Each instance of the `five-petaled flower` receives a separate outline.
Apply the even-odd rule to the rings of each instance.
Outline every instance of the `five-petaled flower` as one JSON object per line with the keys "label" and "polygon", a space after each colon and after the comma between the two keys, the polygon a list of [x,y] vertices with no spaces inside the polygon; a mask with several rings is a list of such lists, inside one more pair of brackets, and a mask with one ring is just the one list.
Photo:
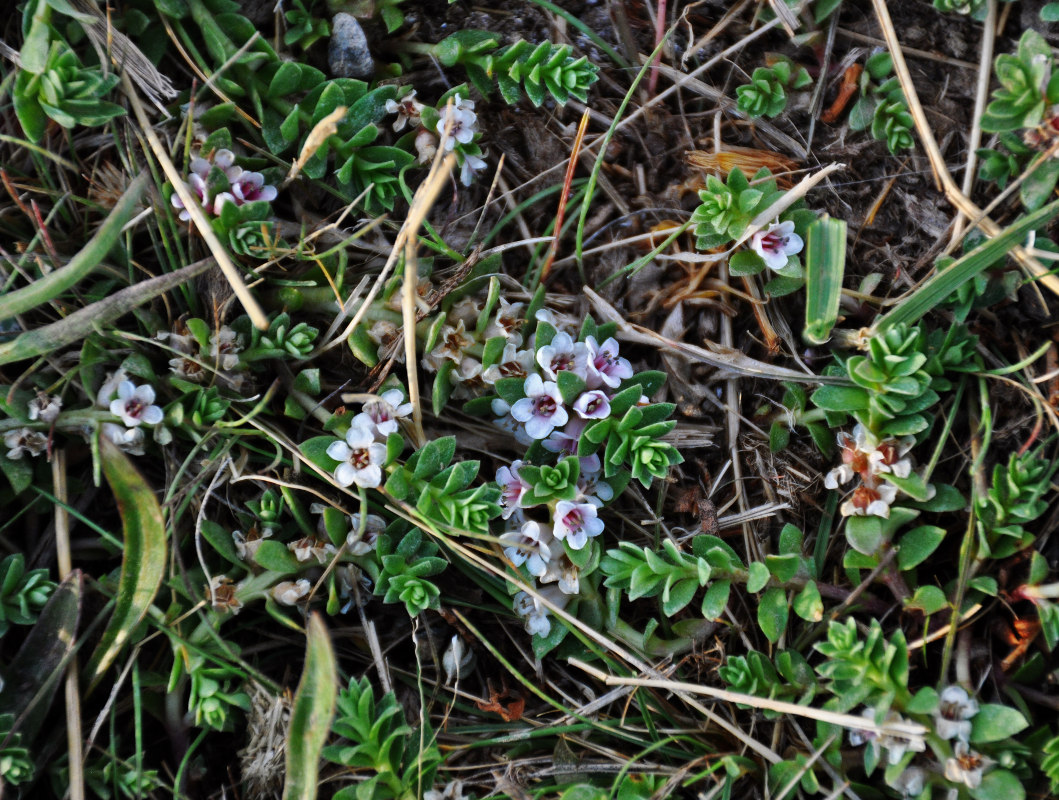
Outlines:
{"label": "five-petaled flower", "polygon": [[554,534],[555,538],[566,541],[573,550],[580,550],[585,546],[589,538],[597,536],[601,533],[604,527],[603,521],[598,518],[596,505],[592,503],[582,503],[560,500],[555,505]]}
{"label": "five-petaled flower", "polygon": [[544,573],[552,554],[549,543],[553,541],[552,526],[543,525],[535,521],[525,521],[519,530],[505,532],[498,539],[504,547],[505,554],[515,567],[525,564],[528,572],[532,575],[539,577]]}
{"label": "five-petaled flower", "polygon": [[751,249],[762,258],[769,269],[776,271],[783,269],[787,265],[789,257],[798,254],[803,248],[803,240],[798,234],[794,233],[794,222],[790,221],[771,223],[766,230],[755,233],[751,240]]}
{"label": "five-petaled flower", "polygon": [[126,380],[119,383],[117,390],[118,397],[110,402],[109,410],[113,414],[120,417],[126,426],[133,427],[143,424],[148,425],[156,425],[162,422],[164,415],[162,408],[153,404],[156,397],[154,389],[147,384],[138,387],[131,381]]}
{"label": "five-petaled flower", "polygon": [[386,457],[386,447],[376,442],[373,430],[354,424],[346,434],[345,439],[332,442],[325,452],[330,458],[340,462],[334,473],[339,485],[347,487],[355,483],[362,488],[374,488],[380,486],[382,479],[382,466]]}
{"label": "five-petaled flower", "polygon": [[388,114],[397,114],[397,118],[392,125],[392,129],[396,132],[403,130],[406,125],[410,125],[414,128],[420,124],[420,115],[425,105],[415,100],[416,91],[414,89],[397,100],[386,100],[385,109]]}
{"label": "five-petaled flower", "polygon": [[544,439],[557,427],[565,425],[568,420],[568,414],[564,407],[557,385],[554,381],[543,381],[539,375],[533,374],[526,379],[524,390],[527,396],[518,400],[511,406],[510,414],[516,421],[524,423],[526,432],[532,439]]}
{"label": "five-petaled flower", "polygon": [[587,362],[587,383],[589,388],[597,388],[602,384],[612,389],[617,388],[623,379],[632,378],[633,372],[631,364],[627,359],[618,356],[619,344],[612,336],[599,345],[594,336],[588,335],[585,342],[588,355]]}
{"label": "five-petaled flower", "polygon": [[946,760],[944,772],[946,779],[956,783],[962,783],[972,790],[981,786],[984,769],[992,764],[992,760],[970,749],[965,741],[957,740],[953,748],[954,756]]}
{"label": "five-petaled flower", "polygon": [[897,495],[897,487],[884,481],[880,481],[875,485],[863,484],[857,487],[848,498],[840,507],[840,513],[844,516],[877,516],[889,519],[890,508]]}
{"label": "five-petaled flower", "polygon": [[549,344],[539,348],[536,353],[536,359],[547,379],[556,380],[558,371],[572,371],[580,377],[587,380],[588,374],[587,362],[588,358],[588,348],[584,342],[574,342],[571,336],[563,331],[555,335]]}
{"label": "five-petaled flower", "polygon": [[500,503],[503,509],[501,515],[504,520],[509,519],[516,510],[521,507],[523,498],[531,487],[519,474],[519,468],[523,465],[523,460],[515,460],[510,467],[499,467],[496,476],[496,481],[501,490],[501,496]]}
{"label": "five-petaled flower", "polygon": [[357,414],[352,421],[353,426],[359,426],[376,431],[384,440],[389,434],[398,432],[399,428],[398,419],[408,417],[412,412],[413,408],[411,403],[404,403],[404,394],[398,389],[389,389],[377,398],[366,402],[361,413]]}
{"label": "five-petaled flower", "polygon": [[438,134],[444,135],[446,128],[449,127],[449,136],[445,141],[445,150],[452,151],[455,147],[456,143],[465,144],[472,142],[477,132],[477,117],[474,111],[475,103],[468,99],[462,99],[459,94],[453,96],[451,105],[447,105],[442,109],[436,128]]}

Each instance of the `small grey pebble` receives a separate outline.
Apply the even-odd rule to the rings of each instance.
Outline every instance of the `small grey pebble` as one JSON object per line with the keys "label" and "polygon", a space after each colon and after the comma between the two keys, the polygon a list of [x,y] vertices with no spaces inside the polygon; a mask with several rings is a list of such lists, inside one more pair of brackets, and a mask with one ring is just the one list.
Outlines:
{"label": "small grey pebble", "polygon": [[350,14],[342,12],[335,15],[332,21],[332,35],[329,46],[328,55],[329,67],[333,77],[343,78],[370,79],[374,73],[374,63],[369,50],[367,38],[358,21]]}

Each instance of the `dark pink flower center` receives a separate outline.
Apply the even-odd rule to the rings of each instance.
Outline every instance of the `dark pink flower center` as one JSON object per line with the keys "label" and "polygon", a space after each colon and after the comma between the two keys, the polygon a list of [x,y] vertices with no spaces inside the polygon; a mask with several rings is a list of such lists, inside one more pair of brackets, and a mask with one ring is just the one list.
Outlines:
{"label": "dark pink flower center", "polygon": [[356,449],[351,449],[351,454],[348,462],[356,469],[363,469],[371,465],[369,450],[365,448],[358,448]]}
{"label": "dark pink flower center", "polygon": [[535,399],[534,404],[535,412],[538,416],[549,417],[553,416],[556,411],[556,402],[550,395],[541,395]]}

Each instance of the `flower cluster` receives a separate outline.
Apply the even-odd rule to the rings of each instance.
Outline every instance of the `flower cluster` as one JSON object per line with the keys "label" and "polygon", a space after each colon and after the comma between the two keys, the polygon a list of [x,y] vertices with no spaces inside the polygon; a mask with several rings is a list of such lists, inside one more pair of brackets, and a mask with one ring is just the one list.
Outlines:
{"label": "flower cluster", "polygon": [[327,447],[326,454],[339,463],[334,474],[339,484],[344,487],[355,484],[363,488],[375,488],[381,485],[383,476],[382,468],[386,461],[387,449],[385,443],[388,436],[398,432],[398,420],[408,416],[412,410],[411,403],[403,403],[403,395],[400,390],[394,389],[386,392],[377,399],[368,401],[361,412],[355,416],[345,436],[333,442]]}
{"label": "flower cluster", "polygon": [[[226,202],[238,206],[257,201],[271,202],[278,194],[276,187],[265,184],[265,179],[261,173],[244,170],[235,163],[235,153],[226,149],[219,149],[209,158],[199,156],[191,160],[188,179],[185,185],[207,213],[218,216]],[[174,192],[171,198],[172,207],[180,209],[179,219],[189,221],[191,216],[180,196]]]}
{"label": "flower cluster", "polygon": [[474,102],[467,97],[465,88],[459,87],[441,98],[436,108],[426,106],[416,100],[414,90],[406,94],[399,100],[387,100],[386,112],[398,115],[393,124],[394,131],[401,131],[408,125],[418,128],[414,141],[419,163],[427,163],[433,158],[443,140],[445,152],[455,152],[461,170],[460,178],[465,187],[470,185],[476,172],[487,166],[483,152],[477,142],[481,138]]}
{"label": "flower cluster", "polygon": [[219,385],[238,391],[243,384],[244,376],[238,372],[241,365],[240,353],[243,349],[242,337],[226,324],[217,331],[209,331],[205,323],[197,319],[189,319],[173,332],[166,331],[158,332],[156,339],[167,341],[174,351],[174,357],[169,360],[170,373],[177,379],[191,383],[208,383],[210,374]]}
{"label": "flower cluster", "polygon": [[912,460],[905,456],[915,443],[912,436],[880,440],[871,434],[864,425],[858,423],[854,428],[853,433],[839,432],[837,439],[841,452],[842,463],[827,473],[823,481],[826,488],[835,489],[859,476],[861,482],[841,506],[840,511],[843,516],[877,516],[888,519],[891,505],[898,495],[898,487],[885,479],[887,475],[907,479],[912,473]]}

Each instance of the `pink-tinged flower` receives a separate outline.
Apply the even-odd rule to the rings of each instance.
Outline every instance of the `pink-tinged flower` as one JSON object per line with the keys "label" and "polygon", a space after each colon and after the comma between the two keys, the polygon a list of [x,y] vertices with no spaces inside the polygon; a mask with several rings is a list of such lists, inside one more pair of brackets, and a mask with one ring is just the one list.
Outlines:
{"label": "pink-tinged flower", "polygon": [[954,783],[961,783],[973,790],[980,787],[985,769],[992,764],[992,760],[970,749],[965,741],[957,740],[953,748],[954,756],[946,760],[944,773],[946,778]]}
{"label": "pink-tinged flower", "polygon": [[376,431],[384,440],[389,434],[398,432],[399,428],[398,420],[409,416],[412,412],[413,408],[411,403],[405,403],[403,393],[398,389],[390,389],[377,398],[364,403],[362,412],[353,417],[352,425]]}
{"label": "pink-tinged flower", "polygon": [[505,466],[498,469],[496,476],[496,481],[502,491],[500,503],[503,509],[502,518],[506,519],[510,518],[513,512],[522,505],[522,500],[531,487],[528,483],[523,480],[519,474],[519,468],[523,465],[523,460],[517,460],[511,463],[510,468]]}
{"label": "pink-tinged flower", "polygon": [[349,430],[344,439],[333,442],[327,447],[326,454],[331,458],[340,462],[334,473],[337,481],[343,488],[355,483],[362,488],[375,488],[381,484],[382,476],[381,466],[386,459],[386,446],[375,442],[374,431],[354,424]]}
{"label": "pink-tinged flower", "polygon": [[568,413],[563,407],[562,398],[554,381],[543,381],[539,375],[533,374],[526,379],[524,390],[527,396],[519,400],[511,407],[510,414],[516,420],[525,424],[526,433],[533,439],[545,439],[555,428],[566,424],[568,420]]}
{"label": "pink-tinged flower", "polygon": [[957,738],[965,742],[969,740],[972,727],[971,719],[979,712],[979,704],[962,687],[953,685],[945,688],[940,694],[939,705],[934,715],[935,725],[935,734],[944,739]]}
{"label": "pink-tinged flower", "polygon": [[583,419],[606,419],[610,413],[609,399],[603,391],[597,389],[584,392],[573,402],[573,410]]}
{"label": "pink-tinged flower", "polygon": [[284,581],[277,584],[270,589],[270,593],[275,600],[282,605],[293,606],[300,600],[308,594],[311,588],[310,582],[306,579],[301,579],[297,581]]}
{"label": "pink-tinged flower", "polygon": [[162,422],[164,415],[162,408],[153,404],[156,396],[153,388],[147,384],[137,387],[132,381],[121,381],[117,388],[118,397],[110,402],[109,410],[113,414],[120,417],[126,426],[135,427],[142,424],[151,425],[156,425]]}
{"label": "pink-tinged flower", "polygon": [[587,368],[587,386],[593,389],[603,385],[613,388],[617,388],[623,379],[631,378],[633,374],[632,366],[628,360],[618,356],[619,344],[613,337],[607,339],[602,344],[598,344],[594,336],[587,336],[585,343],[588,351]]}
{"label": "pink-tinged flower", "polygon": [[547,378],[555,381],[559,371],[571,371],[586,381],[588,377],[587,365],[588,357],[588,349],[585,343],[575,342],[569,334],[562,332],[555,335],[549,344],[538,349],[536,353],[536,359]]}
{"label": "pink-tinged flower", "polygon": [[6,456],[9,460],[20,460],[25,452],[34,457],[41,454],[47,448],[47,436],[40,432],[25,427],[8,432],[4,436],[4,444],[8,449]]}
{"label": "pink-tinged flower", "polygon": [[542,446],[550,452],[556,453],[563,457],[571,455],[576,455],[581,434],[588,423],[582,418],[576,416],[570,418],[568,422],[563,428],[554,430],[549,436],[542,441]]}
{"label": "pink-tinged flower", "polygon": [[237,205],[243,205],[244,203],[260,201],[270,202],[276,198],[278,191],[275,186],[265,184],[264,177],[260,172],[242,171],[238,177],[231,182],[231,193]]}
{"label": "pink-tinged flower", "polygon": [[449,137],[445,141],[445,151],[452,151],[457,143],[468,144],[473,140],[477,132],[477,116],[473,110],[476,103],[468,99],[461,99],[460,94],[455,94],[452,99],[452,103],[440,110],[440,117],[436,126],[437,133],[443,136],[447,127],[449,127]]}
{"label": "pink-tinged flower", "polygon": [[877,516],[885,518],[889,518],[890,508],[897,495],[897,487],[884,481],[880,481],[877,485],[863,484],[855,489],[848,499],[840,506],[840,513],[844,516]]}
{"label": "pink-tinged flower", "polygon": [[469,153],[464,153],[463,162],[461,166],[460,178],[461,182],[464,186],[470,186],[476,173],[486,168],[488,165],[484,159]]}
{"label": "pink-tinged flower", "polygon": [[388,114],[397,114],[397,118],[392,125],[393,132],[400,132],[407,125],[418,127],[421,123],[421,115],[424,105],[415,100],[416,91],[414,89],[397,100],[386,100],[385,109]]}
{"label": "pink-tinged flower", "polygon": [[507,531],[499,537],[499,542],[504,548],[504,553],[514,566],[518,567],[524,564],[531,575],[538,576],[543,574],[552,555],[550,544],[553,540],[552,528],[548,525],[542,525],[534,521],[527,521],[522,524],[520,530]]}
{"label": "pink-tinged flower", "polygon": [[567,541],[572,549],[579,550],[585,546],[589,538],[597,536],[603,531],[604,523],[597,515],[597,506],[591,503],[579,503],[561,500],[556,503],[553,533],[556,539]]}
{"label": "pink-tinged flower", "polygon": [[824,481],[825,488],[834,489],[859,475],[864,482],[875,483],[875,476],[883,473],[889,473],[901,478],[907,478],[911,473],[912,464],[909,458],[902,458],[914,444],[914,437],[908,436],[901,439],[886,439],[881,442],[866,429],[864,425],[859,423],[854,427],[852,436],[845,432],[841,432],[836,436],[841,452],[842,463],[826,474]]}
{"label": "pink-tinged flower", "polygon": [[499,362],[491,365],[482,372],[482,379],[487,384],[492,385],[501,378],[515,377],[526,378],[534,368],[535,358],[532,350],[517,350],[515,344],[510,343],[505,346]]}
{"label": "pink-tinged flower", "polygon": [[803,240],[798,234],[794,233],[794,223],[790,221],[773,223],[764,231],[759,231],[752,236],[751,243],[752,250],[762,258],[769,269],[776,271],[783,269],[787,265],[789,257],[798,253],[803,249]]}
{"label": "pink-tinged flower", "polygon": [[235,368],[239,363],[238,353],[242,350],[239,335],[225,324],[216,332],[211,334],[209,341],[210,345],[208,354],[221,370],[230,370]]}

